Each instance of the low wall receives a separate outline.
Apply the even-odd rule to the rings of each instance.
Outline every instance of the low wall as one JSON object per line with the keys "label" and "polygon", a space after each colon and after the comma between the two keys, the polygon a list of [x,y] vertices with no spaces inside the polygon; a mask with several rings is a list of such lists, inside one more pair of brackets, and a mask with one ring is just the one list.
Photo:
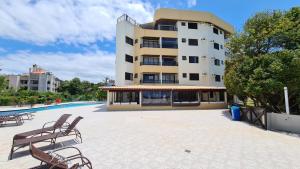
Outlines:
{"label": "low wall", "polygon": [[126,110],[179,110],[198,109],[223,109],[227,108],[227,104],[223,102],[209,102],[211,103],[206,102],[202,103],[201,102],[199,106],[141,106],[137,104],[115,104],[109,105],[107,106],[107,110],[111,111]]}
{"label": "low wall", "polygon": [[292,115],[282,114],[272,113],[268,113],[267,122],[268,123],[267,126],[268,130],[278,130],[290,132],[296,133],[300,134],[300,115]]}

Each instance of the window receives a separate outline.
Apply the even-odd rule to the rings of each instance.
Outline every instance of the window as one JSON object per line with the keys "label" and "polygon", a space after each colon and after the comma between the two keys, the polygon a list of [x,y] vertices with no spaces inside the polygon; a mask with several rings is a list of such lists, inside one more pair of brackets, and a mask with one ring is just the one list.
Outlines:
{"label": "window", "polygon": [[221,64],[224,65],[224,61],[222,59]]}
{"label": "window", "polygon": [[182,73],[182,77],[185,78],[187,77],[187,74],[186,73]]}
{"label": "window", "polygon": [[133,74],[131,73],[125,72],[125,80],[133,80]]}
{"label": "window", "polygon": [[138,74],[136,72],[134,75],[134,78],[138,78]]}
{"label": "window", "polygon": [[177,42],[177,38],[162,38],[162,48],[178,48]]}
{"label": "window", "polygon": [[131,56],[127,54],[125,56],[125,61],[128,62],[133,63],[133,56]]}
{"label": "window", "polygon": [[133,39],[128,37],[127,35],[125,38],[127,44],[129,44],[133,46]]}
{"label": "window", "polygon": [[182,56],[182,60],[186,60],[187,59],[186,56]]}
{"label": "window", "polygon": [[135,44],[138,43],[138,39],[135,39]]}
{"label": "window", "polygon": [[199,59],[198,56],[189,56],[189,63],[199,63]]}
{"label": "window", "polygon": [[138,56],[135,56],[135,61],[139,60],[138,59]]}
{"label": "window", "polygon": [[181,22],[181,26],[186,26],[186,23],[185,22]]}
{"label": "window", "polygon": [[189,39],[188,42],[189,45],[192,46],[198,46],[198,39]]}
{"label": "window", "polygon": [[214,49],[220,50],[219,49],[219,44],[218,43],[214,43]]}
{"label": "window", "polygon": [[220,34],[223,34],[223,31],[220,30]]}
{"label": "window", "polygon": [[220,64],[220,60],[219,59],[215,59],[214,62],[215,65],[219,66]]}
{"label": "window", "polygon": [[214,94],[213,91],[210,91],[209,96],[210,98],[214,98]]}
{"label": "window", "polygon": [[221,80],[221,76],[219,75],[215,75],[215,80],[216,82],[220,82]]}
{"label": "window", "polygon": [[199,74],[197,73],[190,73],[189,75],[189,79],[192,80],[199,80]]}
{"label": "window", "polygon": [[220,48],[223,49],[223,45],[220,45]]}
{"label": "window", "polygon": [[219,92],[219,99],[220,101],[224,101],[225,100],[225,96],[223,91]]}
{"label": "window", "polygon": [[191,29],[197,29],[197,23],[188,23],[188,28]]}
{"label": "window", "polygon": [[186,38],[182,38],[182,43],[185,43],[186,42]]}
{"label": "window", "polygon": [[219,34],[219,32],[217,28],[215,26],[213,29],[213,33],[218,34]]}

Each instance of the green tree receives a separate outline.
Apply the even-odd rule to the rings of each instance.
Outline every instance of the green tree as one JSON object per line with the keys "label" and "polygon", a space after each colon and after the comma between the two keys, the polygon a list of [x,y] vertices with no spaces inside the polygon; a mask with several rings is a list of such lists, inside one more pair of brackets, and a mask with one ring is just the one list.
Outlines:
{"label": "green tree", "polygon": [[8,84],[6,79],[5,76],[0,76],[0,94],[2,92],[7,88]]}
{"label": "green tree", "polygon": [[230,59],[226,61],[225,76],[225,85],[229,93],[236,95],[246,102],[246,98],[251,98],[256,105],[261,105],[267,108],[271,111],[280,112],[284,112],[284,104],[283,87],[287,86],[289,90],[290,108],[295,112],[299,112],[300,101],[300,51],[299,46],[300,34],[299,30],[300,20],[300,8],[293,8],[287,12],[277,11],[258,13],[247,21],[244,27],[244,31],[233,35],[230,40],[226,45],[229,49],[230,53],[229,55]]}

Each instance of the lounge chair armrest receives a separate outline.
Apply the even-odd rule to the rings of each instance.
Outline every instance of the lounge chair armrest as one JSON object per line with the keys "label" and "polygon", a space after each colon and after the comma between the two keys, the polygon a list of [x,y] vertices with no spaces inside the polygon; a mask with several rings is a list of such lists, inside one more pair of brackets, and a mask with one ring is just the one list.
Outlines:
{"label": "lounge chair armrest", "polygon": [[73,149],[77,150],[80,155],[82,154],[80,150],[76,147],[70,146],[66,147],[59,148],[51,151],[49,152],[53,153],[51,152],[56,152],[68,149]]}
{"label": "lounge chair armrest", "polygon": [[43,129],[48,125],[52,123],[55,123],[57,121],[51,121],[44,123],[44,124],[42,128]]}
{"label": "lounge chair armrest", "polygon": [[52,169],[57,168],[55,167],[61,164],[66,164],[68,162],[78,159],[80,159],[82,163],[85,159],[86,160],[85,163],[85,164],[89,164],[92,165],[92,164],[89,159],[83,156],[78,156],[74,157],[68,158],[62,161],[58,161],[60,162],[50,167],[49,169]]}

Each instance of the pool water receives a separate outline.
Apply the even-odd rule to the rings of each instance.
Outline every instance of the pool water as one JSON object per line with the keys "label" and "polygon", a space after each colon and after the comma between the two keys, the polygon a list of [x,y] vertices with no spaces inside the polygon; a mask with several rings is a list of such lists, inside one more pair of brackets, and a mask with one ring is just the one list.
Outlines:
{"label": "pool water", "polygon": [[8,115],[12,114],[16,114],[21,113],[28,112],[32,113],[40,111],[50,110],[66,108],[70,108],[83,106],[87,106],[91,105],[102,104],[99,102],[75,102],[71,103],[67,103],[55,105],[50,105],[42,107],[31,108],[25,109],[12,110],[4,111],[0,111],[0,116]]}

